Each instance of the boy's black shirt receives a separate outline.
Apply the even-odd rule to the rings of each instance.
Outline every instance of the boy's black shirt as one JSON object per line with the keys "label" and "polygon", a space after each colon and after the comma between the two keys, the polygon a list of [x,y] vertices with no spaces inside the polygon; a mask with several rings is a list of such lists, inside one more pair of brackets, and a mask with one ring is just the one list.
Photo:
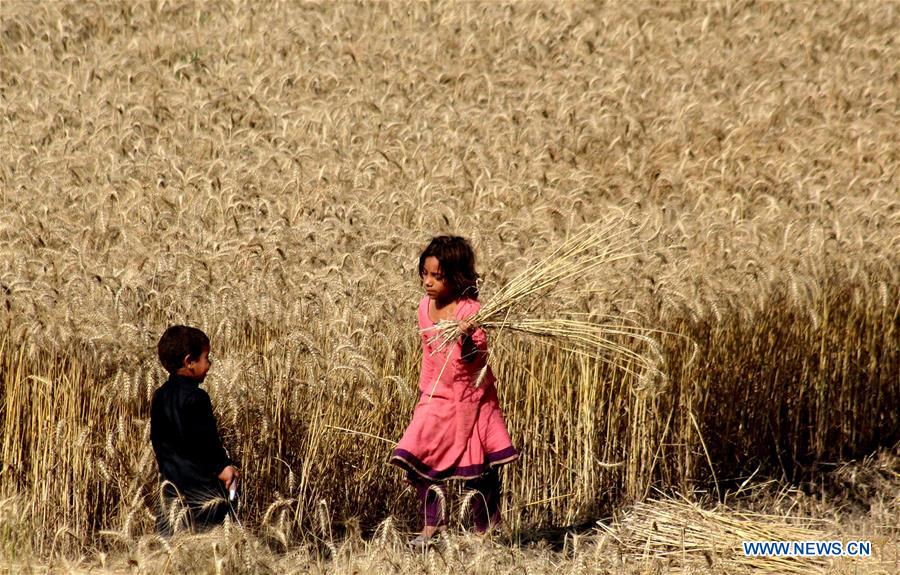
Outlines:
{"label": "boy's black shirt", "polygon": [[172,374],[168,380],[154,392],[151,404],[151,441],[156,457],[162,479],[172,482],[184,498],[190,503],[200,503],[209,498],[223,495],[225,489],[217,476],[225,467],[234,464],[228,457],[219,437],[210,399],[207,393],[198,387],[201,382]]}

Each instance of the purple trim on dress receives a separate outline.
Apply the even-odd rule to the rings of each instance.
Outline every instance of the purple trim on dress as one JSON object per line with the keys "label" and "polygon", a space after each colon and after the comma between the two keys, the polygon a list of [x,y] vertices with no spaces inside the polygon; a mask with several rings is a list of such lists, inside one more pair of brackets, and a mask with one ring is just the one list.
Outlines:
{"label": "purple trim on dress", "polygon": [[502,450],[486,455],[486,463],[452,467],[445,470],[436,470],[431,468],[407,450],[396,448],[393,452],[390,462],[400,467],[431,480],[458,479],[472,479],[480,476],[490,468],[508,463],[518,458],[519,454],[512,445]]}
{"label": "purple trim on dress", "polygon": [[512,445],[502,450],[488,454],[487,454],[486,458],[490,466],[496,466],[516,459],[519,455],[517,451]]}

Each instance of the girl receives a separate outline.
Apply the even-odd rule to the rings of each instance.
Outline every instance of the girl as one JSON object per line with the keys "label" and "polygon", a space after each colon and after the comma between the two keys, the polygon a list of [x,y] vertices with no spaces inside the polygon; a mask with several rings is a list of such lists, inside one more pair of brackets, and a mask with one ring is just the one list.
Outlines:
{"label": "girl", "polygon": [[[479,310],[475,256],[470,244],[462,237],[440,236],[434,238],[419,257],[419,272],[425,293],[418,307],[418,320],[424,351],[419,383],[420,397],[411,422],[392,454],[391,462],[406,470],[407,478],[417,491],[425,520],[423,529],[410,544],[419,546],[447,525],[442,502],[447,495],[442,482],[448,479],[464,479],[466,488],[476,492],[470,502],[476,530],[482,534],[499,524],[500,483],[496,467],[514,461],[520,455],[512,445],[498,402],[494,376],[487,364],[487,344],[485,331],[466,320]],[[461,340],[441,349],[434,326],[441,320],[460,321]]]}

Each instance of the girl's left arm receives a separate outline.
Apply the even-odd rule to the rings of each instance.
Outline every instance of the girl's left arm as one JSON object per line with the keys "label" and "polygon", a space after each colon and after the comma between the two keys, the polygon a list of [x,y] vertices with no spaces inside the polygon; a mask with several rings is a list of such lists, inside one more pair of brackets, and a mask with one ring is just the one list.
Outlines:
{"label": "girl's left arm", "polygon": [[476,303],[472,310],[466,310],[469,312],[461,323],[461,327],[464,331],[461,341],[461,359],[469,364],[487,353],[487,335],[482,327],[469,323],[468,319],[477,312],[480,307]]}
{"label": "girl's left arm", "polygon": [[463,334],[461,344],[461,359],[465,362],[470,363],[476,359],[478,352],[477,346],[474,341],[473,336],[469,334]]}
{"label": "girl's left arm", "polygon": [[485,356],[487,352],[487,337],[485,331],[480,327],[475,329],[472,333],[463,335],[461,345],[461,359],[465,362],[470,363]]}

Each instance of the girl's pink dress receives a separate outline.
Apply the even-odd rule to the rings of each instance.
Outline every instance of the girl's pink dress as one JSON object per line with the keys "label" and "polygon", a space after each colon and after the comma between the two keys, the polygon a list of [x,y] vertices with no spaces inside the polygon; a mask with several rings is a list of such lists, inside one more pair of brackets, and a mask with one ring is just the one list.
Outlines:
{"label": "girl's pink dress", "polygon": [[[418,310],[418,322],[422,337],[424,350],[419,385],[420,396],[411,422],[392,454],[391,462],[424,478],[438,480],[457,478],[468,479],[480,476],[490,468],[511,462],[519,456],[510,439],[497,398],[494,376],[489,366],[480,386],[475,387],[476,380],[486,361],[487,337],[483,329],[477,328],[471,337],[480,353],[471,363],[461,360],[461,344],[457,341],[436,352],[439,342],[432,342],[436,332],[428,314],[429,297],[421,299]],[[471,298],[458,301],[455,315],[458,320],[465,319],[478,311],[480,304]]]}

